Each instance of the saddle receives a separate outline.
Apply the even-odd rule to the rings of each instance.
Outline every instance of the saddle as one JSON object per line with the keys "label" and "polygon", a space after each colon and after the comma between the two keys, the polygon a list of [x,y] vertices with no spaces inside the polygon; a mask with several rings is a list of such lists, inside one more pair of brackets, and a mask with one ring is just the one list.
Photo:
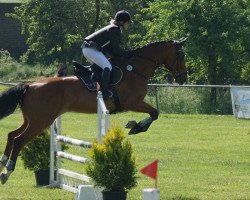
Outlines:
{"label": "saddle", "polygon": [[[101,78],[102,70],[98,65],[94,64],[90,66],[84,66],[79,63],[75,61],[73,61],[74,69],[74,74],[83,84],[89,91],[98,91],[100,88],[100,83],[99,85]],[[120,68],[116,66],[112,66],[112,69],[110,79],[109,89],[112,95],[111,96],[113,103],[114,101],[115,106],[115,110],[112,111],[111,114],[115,114],[115,113],[123,111],[115,86],[117,84],[120,82],[123,76],[123,72]]]}
{"label": "saddle", "polygon": [[[73,60],[74,70],[74,74],[84,85],[87,89],[91,91],[95,91],[99,90],[98,83],[100,83],[101,79],[102,70],[99,66],[95,64],[88,66],[84,66],[79,63],[80,62],[74,61]],[[113,90],[115,85],[119,83],[121,80],[123,75],[123,71],[118,67],[113,65],[112,68],[110,79],[110,89]]]}

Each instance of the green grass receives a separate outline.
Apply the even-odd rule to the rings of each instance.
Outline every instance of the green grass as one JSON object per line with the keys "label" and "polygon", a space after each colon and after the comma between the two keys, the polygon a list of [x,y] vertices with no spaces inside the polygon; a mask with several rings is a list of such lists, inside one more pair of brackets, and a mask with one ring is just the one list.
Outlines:
{"label": "green grass", "polygon": [[[160,191],[161,200],[245,200],[250,199],[250,125],[249,120],[240,120],[230,116],[200,115],[187,115],[161,114],[158,120],[154,122],[147,132],[132,136],[127,136],[133,146],[134,154],[137,158],[138,170],[155,159],[159,159],[158,184]],[[21,160],[19,159],[15,171],[5,185],[0,185],[0,199],[32,199],[36,200],[59,199],[74,199],[74,194],[58,189],[36,188],[33,172],[24,169]],[[62,121],[62,126],[63,134],[69,136],[89,141],[96,138],[97,126],[97,115],[91,115],[68,113],[63,116]],[[18,127],[22,120],[20,111],[16,111],[14,114],[0,121],[0,154],[3,152],[7,137],[8,132]],[[151,187],[155,184],[152,180],[138,173],[139,178],[137,187],[128,193],[128,200],[142,200],[142,189]],[[129,112],[111,116],[111,125],[119,125],[124,126],[128,120],[142,120],[147,115]],[[84,166],[70,162],[64,161],[63,167],[84,173]],[[66,150],[79,155],[89,153],[76,147]]]}

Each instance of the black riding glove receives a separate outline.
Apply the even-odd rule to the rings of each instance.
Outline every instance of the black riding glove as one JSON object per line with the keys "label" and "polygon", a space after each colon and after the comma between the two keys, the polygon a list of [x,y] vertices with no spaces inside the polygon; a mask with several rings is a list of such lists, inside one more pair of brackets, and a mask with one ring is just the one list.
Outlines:
{"label": "black riding glove", "polygon": [[137,56],[135,55],[137,54],[133,51],[132,50],[128,51],[128,56],[129,58]]}

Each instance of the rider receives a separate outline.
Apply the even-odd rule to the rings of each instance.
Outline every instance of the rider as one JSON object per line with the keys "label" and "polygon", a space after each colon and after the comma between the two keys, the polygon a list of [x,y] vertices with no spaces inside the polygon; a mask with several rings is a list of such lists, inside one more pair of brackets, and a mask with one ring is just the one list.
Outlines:
{"label": "rider", "polygon": [[115,18],[111,20],[110,24],[86,37],[82,46],[82,51],[87,60],[99,66],[103,69],[101,79],[101,89],[103,94],[103,98],[106,100],[109,96],[109,87],[110,73],[112,69],[112,66],[107,57],[114,56],[128,57],[132,56],[132,53],[123,49],[120,47],[121,39],[121,33],[127,30],[131,21],[131,15],[126,10],[121,10],[116,13]]}

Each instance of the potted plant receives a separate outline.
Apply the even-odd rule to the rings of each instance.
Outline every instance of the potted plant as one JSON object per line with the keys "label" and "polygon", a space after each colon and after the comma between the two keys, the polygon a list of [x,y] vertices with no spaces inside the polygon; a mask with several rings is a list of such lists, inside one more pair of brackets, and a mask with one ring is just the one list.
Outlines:
{"label": "potted plant", "polygon": [[[50,138],[49,129],[46,129],[38,136],[22,149],[21,154],[21,159],[23,160],[24,168],[29,170],[34,171],[36,179],[37,186],[39,186],[48,185],[49,183],[50,160]],[[67,145],[62,145],[62,149],[67,149]]]}
{"label": "potted plant", "polygon": [[135,162],[135,158],[132,154],[132,148],[131,143],[127,140],[125,140],[125,134],[123,130],[119,127],[112,127],[103,138],[102,143],[99,143],[95,140],[90,150],[90,154],[91,162],[87,165],[86,172],[88,176],[92,178],[94,185],[103,188],[102,195],[103,193],[103,200],[126,200],[127,192],[130,188],[131,189],[137,185],[137,180],[136,173],[137,171]]}

